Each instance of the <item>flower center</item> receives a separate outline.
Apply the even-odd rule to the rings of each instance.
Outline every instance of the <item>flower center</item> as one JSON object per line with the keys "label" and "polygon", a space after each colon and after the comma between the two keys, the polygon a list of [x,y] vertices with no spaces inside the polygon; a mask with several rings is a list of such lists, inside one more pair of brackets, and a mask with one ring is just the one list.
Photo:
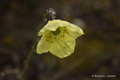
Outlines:
{"label": "flower center", "polygon": [[55,35],[59,35],[61,31],[60,30],[58,27],[56,31],[53,31],[51,32]]}

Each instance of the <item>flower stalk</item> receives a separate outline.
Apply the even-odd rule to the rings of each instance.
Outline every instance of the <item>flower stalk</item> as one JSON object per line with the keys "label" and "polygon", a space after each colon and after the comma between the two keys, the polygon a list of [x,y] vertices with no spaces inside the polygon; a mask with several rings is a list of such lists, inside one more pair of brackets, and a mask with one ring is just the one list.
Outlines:
{"label": "flower stalk", "polygon": [[[38,38],[36,35],[35,37],[32,48],[28,55],[27,60],[26,59],[25,63],[23,67],[23,71],[22,69],[20,80],[26,80],[26,76],[25,75],[27,71],[29,64],[30,61],[32,57],[34,52],[35,52],[36,44],[37,44]],[[45,16],[44,14],[42,21],[41,19],[40,27],[42,27],[45,23],[45,19],[50,15],[53,20],[55,18],[55,14],[56,14],[54,10],[51,8],[50,8],[46,11]],[[37,30],[39,30],[38,28]]]}

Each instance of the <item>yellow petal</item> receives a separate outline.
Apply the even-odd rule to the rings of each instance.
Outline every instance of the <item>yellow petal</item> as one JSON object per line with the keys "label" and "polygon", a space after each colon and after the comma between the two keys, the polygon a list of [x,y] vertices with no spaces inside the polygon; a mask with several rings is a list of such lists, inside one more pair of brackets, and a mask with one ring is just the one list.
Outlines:
{"label": "yellow petal", "polygon": [[84,34],[82,30],[80,31],[72,31],[69,29],[67,29],[69,35],[75,39],[80,36]]}
{"label": "yellow petal", "polygon": [[47,33],[46,34],[42,36],[40,41],[39,42],[37,46],[36,52],[39,54],[41,54],[49,51],[51,44],[46,37]]}
{"label": "yellow petal", "polygon": [[[55,55],[60,58],[62,58],[66,57],[70,55],[72,51],[68,50],[66,50],[67,48],[68,47],[61,42],[59,41],[57,42],[55,42],[51,48],[50,51],[53,55]],[[66,48],[66,49],[65,50],[65,48]]]}
{"label": "yellow petal", "polygon": [[62,26],[60,22],[60,20],[51,20],[53,21],[48,21],[48,22],[38,33],[39,36],[45,33],[47,32],[45,31],[54,31],[60,26]]}
{"label": "yellow petal", "polygon": [[65,34],[63,39],[63,37],[62,37],[58,40],[53,43],[50,49],[50,51],[52,54],[58,56],[56,57],[62,58],[66,57],[70,55],[74,52],[75,43],[75,39],[70,36],[67,34]]}
{"label": "yellow petal", "polygon": [[76,33],[74,34],[83,35],[84,34],[81,28],[73,24],[66,21],[58,20],[51,20],[53,21],[48,21],[48,22],[38,33],[39,36],[43,34],[47,31],[54,31],[59,27],[64,27],[65,26],[70,30],[74,32]]}

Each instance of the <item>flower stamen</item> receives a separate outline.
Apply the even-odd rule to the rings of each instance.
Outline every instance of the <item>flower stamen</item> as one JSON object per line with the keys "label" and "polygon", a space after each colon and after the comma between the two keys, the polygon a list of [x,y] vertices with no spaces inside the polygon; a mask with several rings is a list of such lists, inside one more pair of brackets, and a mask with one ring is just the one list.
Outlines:
{"label": "flower stamen", "polygon": [[61,31],[60,30],[58,27],[56,31],[53,31],[51,32],[55,35],[59,35]]}

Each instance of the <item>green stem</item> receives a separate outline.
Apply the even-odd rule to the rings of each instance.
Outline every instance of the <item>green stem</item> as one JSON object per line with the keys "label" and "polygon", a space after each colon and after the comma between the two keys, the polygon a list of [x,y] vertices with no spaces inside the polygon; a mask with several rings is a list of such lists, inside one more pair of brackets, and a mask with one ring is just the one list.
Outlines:
{"label": "green stem", "polygon": [[37,42],[37,40],[35,40],[33,44],[32,48],[28,56],[26,61],[25,62],[25,63],[21,76],[20,80],[25,80],[25,76],[27,69],[29,65],[29,63],[32,57],[33,53],[34,50]]}
{"label": "green stem", "polygon": [[[31,59],[36,46],[37,42],[37,37],[36,35],[35,40],[33,44],[32,48],[29,54],[28,55],[27,59],[25,63],[22,71],[20,80],[25,80],[26,79],[25,75],[28,67],[29,65],[29,63]],[[51,15],[50,11],[47,11],[42,20],[41,21],[40,27],[41,27],[45,24],[45,20],[48,16],[50,13]],[[50,10],[49,8],[48,10]],[[52,16],[53,18],[53,15]],[[39,30],[39,29],[38,28],[38,30]]]}

